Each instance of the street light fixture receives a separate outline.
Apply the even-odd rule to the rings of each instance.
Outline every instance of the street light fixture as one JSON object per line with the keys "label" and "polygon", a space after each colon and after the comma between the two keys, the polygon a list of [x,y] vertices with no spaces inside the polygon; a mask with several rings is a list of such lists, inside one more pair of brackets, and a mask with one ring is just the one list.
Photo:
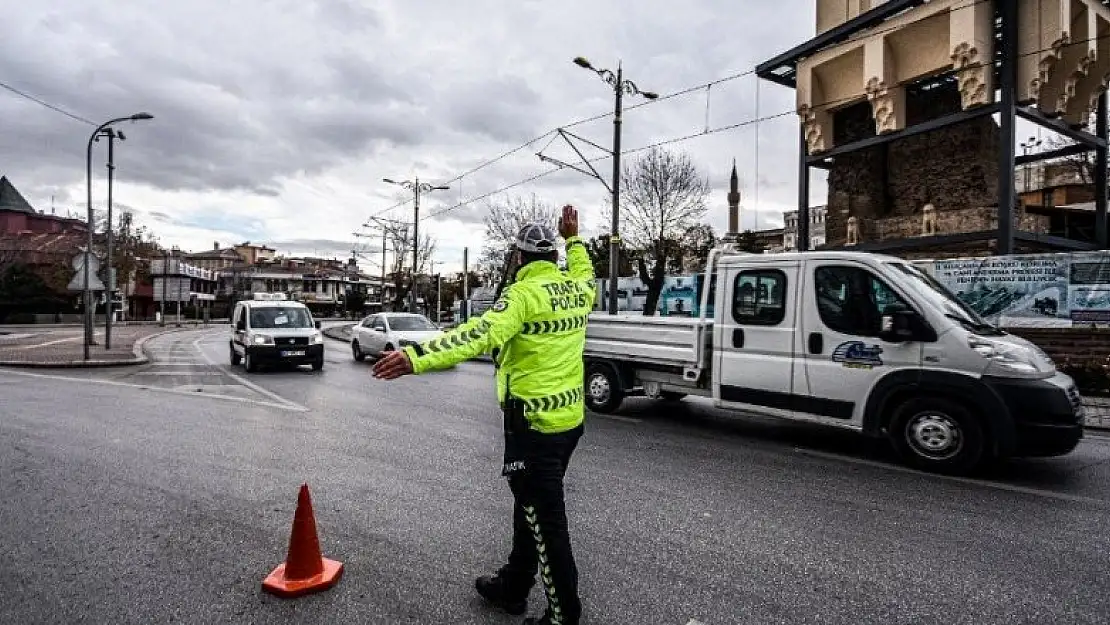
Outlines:
{"label": "street light fixture", "polygon": [[[84,267],[84,281],[83,296],[85,309],[84,338],[84,359],[88,360],[90,356],[90,347],[93,341],[93,308],[90,269],[89,261],[93,254],[95,225],[93,212],[91,183],[92,171],[91,161],[93,144],[102,134],[109,137],[110,151],[113,135],[105,134],[113,124],[126,121],[136,121],[153,119],[153,115],[145,112],[141,112],[125,117],[115,118],[98,126],[89,137],[86,156],[87,216],[87,249]],[[111,298],[114,283],[111,262],[111,213],[107,224],[108,238],[108,283],[106,287],[108,305],[105,314],[110,320]],[[110,348],[110,325],[106,325],[106,349]],[[110,176],[114,165],[109,165]]]}
{"label": "street light fixture", "polygon": [[388,178],[383,178],[384,182],[404,187],[414,192],[413,243],[413,253],[410,298],[410,312],[416,312],[417,303],[416,292],[416,280],[419,258],[419,226],[419,201],[421,192],[426,193],[435,190],[447,190],[451,187],[444,185],[434,185],[420,182],[418,177],[411,181],[398,181]]}
{"label": "street light fixture", "polygon": [[612,199],[610,246],[609,295],[607,308],[610,315],[616,315],[618,310],[617,295],[617,286],[619,275],[619,253],[620,247],[619,224],[620,162],[623,95],[639,95],[649,100],[656,100],[659,96],[656,92],[642,91],[634,82],[623,78],[622,64],[618,61],[618,68],[615,73],[610,70],[596,68],[585,57],[574,57],[573,62],[580,67],[594,72],[614,90],[615,102],[614,111],[613,167],[611,191]]}

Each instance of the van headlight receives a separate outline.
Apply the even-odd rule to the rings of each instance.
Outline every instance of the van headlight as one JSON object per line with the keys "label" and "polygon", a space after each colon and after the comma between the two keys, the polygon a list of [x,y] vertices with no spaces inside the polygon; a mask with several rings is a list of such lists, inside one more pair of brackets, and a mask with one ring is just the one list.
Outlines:
{"label": "van headlight", "polygon": [[252,339],[252,343],[256,345],[273,345],[274,341],[272,336],[260,334],[255,334]]}
{"label": "van headlight", "polygon": [[1052,376],[1056,366],[1048,356],[1038,349],[1006,342],[1000,342],[973,336],[968,338],[968,346],[975,352],[990,362],[984,375],[1017,378],[1040,378]]}
{"label": "van headlight", "polygon": [[316,332],[311,335],[310,340],[310,344],[319,344],[323,343],[323,336],[321,332]]}

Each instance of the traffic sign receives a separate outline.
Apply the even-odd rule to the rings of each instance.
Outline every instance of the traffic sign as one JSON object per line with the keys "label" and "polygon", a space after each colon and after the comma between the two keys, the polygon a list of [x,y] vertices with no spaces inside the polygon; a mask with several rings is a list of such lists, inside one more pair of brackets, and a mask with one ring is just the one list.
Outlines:
{"label": "traffic sign", "polygon": [[99,268],[99,259],[93,254],[87,252],[83,252],[76,255],[71,261],[76,273],[69,283],[67,288],[71,291],[84,291],[85,287],[85,265],[87,261],[89,265],[89,284],[92,291],[101,291],[105,290],[105,286],[98,276]]}

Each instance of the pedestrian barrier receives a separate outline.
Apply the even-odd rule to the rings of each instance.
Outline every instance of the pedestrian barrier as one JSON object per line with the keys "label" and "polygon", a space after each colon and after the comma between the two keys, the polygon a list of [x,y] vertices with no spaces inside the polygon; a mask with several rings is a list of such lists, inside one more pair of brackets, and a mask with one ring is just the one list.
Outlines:
{"label": "pedestrian barrier", "polygon": [[307,483],[301,485],[293,522],[286,561],[273,570],[262,582],[263,589],[278,596],[290,598],[326,590],[334,586],[342,574],[344,566],[341,562],[322,557],[319,544],[313,511]]}

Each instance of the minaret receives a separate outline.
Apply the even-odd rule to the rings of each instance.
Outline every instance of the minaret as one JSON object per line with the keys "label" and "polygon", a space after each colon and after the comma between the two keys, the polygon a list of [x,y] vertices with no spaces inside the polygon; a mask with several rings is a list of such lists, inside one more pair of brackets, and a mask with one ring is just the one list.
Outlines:
{"label": "minaret", "polygon": [[739,207],[741,196],[739,190],[739,183],[735,160],[734,158],[730,179],[730,190],[727,196],[729,209],[728,226],[728,230],[726,234],[726,239],[735,241],[739,235]]}

